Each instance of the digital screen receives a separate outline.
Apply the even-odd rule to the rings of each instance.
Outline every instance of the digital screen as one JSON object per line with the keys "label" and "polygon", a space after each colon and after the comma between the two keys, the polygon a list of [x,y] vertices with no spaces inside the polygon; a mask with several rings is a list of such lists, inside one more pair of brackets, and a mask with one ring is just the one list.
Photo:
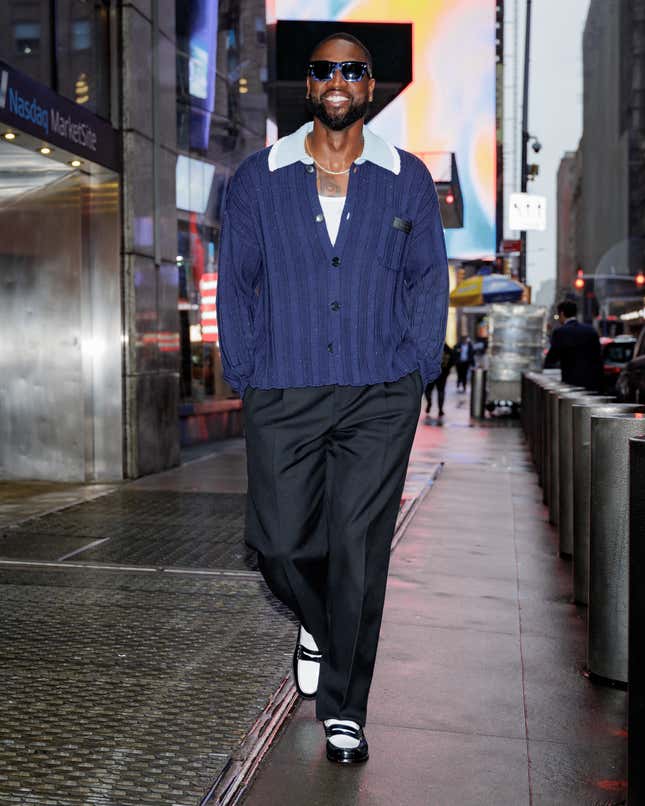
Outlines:
{"label": "digital screen", "polygon": [[[495,250],[496,176],[496,140],[495,95],[496,88],[495,21],[496,2],[490,0],[329,0],[269,0],[267,7],[268,22],[283,20],[383,23],[413,23],[413,81],[368,124],[376,133],[395,145],[417,154],[432,152],[455,152],[464,205],[464,228],[445,230],[449,258],[470,259],[494,256]],[[375,77],[378,83],[379,65],[375,64]]]}
{"label": "digital screen", "polygon": [[205,151],[208,147],[209,141],[211,115],[214,109],[217,48],[218,10],[218,0],[193,0],[191,7],[189,42],[189,91],[191,98],[191,128],[190,143],[192,148]]}

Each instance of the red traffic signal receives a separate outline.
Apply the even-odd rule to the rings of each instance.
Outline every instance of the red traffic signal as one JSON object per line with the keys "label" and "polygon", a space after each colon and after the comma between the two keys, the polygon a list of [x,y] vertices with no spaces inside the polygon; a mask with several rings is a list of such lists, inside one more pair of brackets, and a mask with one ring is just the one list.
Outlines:
{"label": "red traffic signal", "polygon": [[644,287],[645,285],[645,274],[641,271],[636,275],[635,280],[636,285],[640,288]]}
{"label": "red traffic signal", "polygon": [[578,269],[576,278],[574,281],[574,287],[578,290],[583,290],[585,286],[584,274],[582,269]]}

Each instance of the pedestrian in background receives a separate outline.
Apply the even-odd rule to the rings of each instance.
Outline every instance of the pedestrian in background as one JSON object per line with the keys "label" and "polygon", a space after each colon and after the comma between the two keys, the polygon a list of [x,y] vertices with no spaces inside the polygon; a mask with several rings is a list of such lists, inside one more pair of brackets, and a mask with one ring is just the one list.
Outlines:
{"label": "pedestrian in background", "polygon": [[370,53],[354,36],[338,32],[317,45],[307,67],[306,96],[313,121],[242,162],[232,181],[223,216],[217,305],[224,377],[244,399],[248,480],[246,542],[257,551],[259,566],[270,589],[295,615],[300,624],[293,659],[295,681],[302,696],[316,699],[316,717],[324,724],[327,759],[342,763],[364,762],[369,757],[364,727],[383,609],[391,545],[425,385],[440,375],[448,305],[448,268],[439,204],[434,182],[424,162],[412,154],[390,145],[363,125],[375,87]]}
{"label": "pedestrian in background", "polygon": [[473,366],[474,360],[474,350],[472,342],[468,336],[465,335],[461,337],[460,343],[454,348],[457,377],[457,391],[464,392],[466,391],[469,370]]}
{"label": "pedestrian in background", "polygon": [[550,350],[545,359],[545,368],[555,367],[559,362],[564,383],[582,387],[594,391],[599,391],[602,383],[602,368],[601,347],[598,334],[594,328],[577,320],[577,305],[575,301],[565,300],[557,305],[558,316],[561,326],[552,333]]}
{"label": "pedestrian in background", "polygon": [[444,411],[445,391],[448,377],[451,369],[454,364],[454,349],[450,347],[447,343],[444,343],[441,366],[441,373],[437,379],[428,383],[425,388],[426,408],[426,414],[430,414],[432,403],[432,392],[436,387],[439,412],[438,410],[438,417],[444,417]]}

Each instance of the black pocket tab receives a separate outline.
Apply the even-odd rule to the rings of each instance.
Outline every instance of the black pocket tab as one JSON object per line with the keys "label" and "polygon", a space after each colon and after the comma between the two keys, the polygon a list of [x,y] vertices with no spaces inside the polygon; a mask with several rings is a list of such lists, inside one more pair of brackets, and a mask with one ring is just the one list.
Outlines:
{"label": "black pocket tab", "polygon": [[395,216],[393,219],[392,224],[393,227],[407,234],[411,233],[412,227],[412,223],[410,220]]}

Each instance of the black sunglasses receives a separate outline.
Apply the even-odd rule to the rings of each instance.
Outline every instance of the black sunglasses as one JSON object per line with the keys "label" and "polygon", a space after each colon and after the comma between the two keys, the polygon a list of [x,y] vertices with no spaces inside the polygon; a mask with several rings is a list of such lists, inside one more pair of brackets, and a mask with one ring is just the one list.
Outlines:
{"label": "black sunglasses", "polygon": [[371,79],[372,75],[369,65],[365,62],[355,61],[349,61],[337,62],[322,60],[317,60],[309,63],[308,70],[308,74],[317,81],[327,81],[331,80],[335,72],[339,69],[344,80],[348,82],[357,82],[363,79],[366,73]]}

